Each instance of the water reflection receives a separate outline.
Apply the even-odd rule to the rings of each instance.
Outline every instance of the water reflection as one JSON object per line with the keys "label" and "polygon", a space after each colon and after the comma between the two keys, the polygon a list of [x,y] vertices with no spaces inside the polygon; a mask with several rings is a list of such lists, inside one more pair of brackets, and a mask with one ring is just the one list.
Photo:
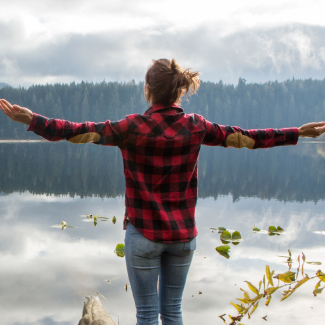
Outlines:
{"label": "water reflection", "polygon": [[[285,201],[317,201],[325,198],[325,143],[301,143],[294,147],[276,148],[268,150],[257,150],[253,151],[232,149],[202,147],[199,164],[199,197],[217,197],[221,195],[232,195],[234,202],[241,197],[258,197],[262,199],[269,199],[274,198]],[[66,194],[72,197],[76,195],[83,197],[89,196],[112,197],[124,195],[125,186],[122,165],[122,160],[119,149],[115,148],[92,145],[72,145],[68,143],[45,143],[14,144],[0,143],[0,192],[8,193],[28,191],[35,194],[52,194],[59,195]]]}
{"label": "water reflection", "polygon": [[[0,252],[1,274],[0,293],[2,324],[76,324],[80,318],[84,295],[100,293],[106,297],[109,304],[108,311],[120,316],[120,324],[135,324],[135,309],[130,290],[126,292],[124,286],[128,283],[124,259],[116,256],[114,252],[117,244],[123,242],[124,234],[122,228],[123,198],[110,199],[92,198],[74,198],[14,193],[0,198],[1,213],[0,242]],[[285,203],[274,200],[264,201],[256,198],[242,199],[234,203],[230,195],[219,199],[207,198],[198,200],[197,221],[199,230],[198,247],[190,273],[184,296],[184,316],[186,324],[193,325],[204,319],[205,324],[214,324],[220,321],[216,316],[225,313],[235,314],[233,308],[229,303],[242,296],[239,287],[246,287],[244,281],[258,282],[264,273],[266,263],[279,273],[286,271],[287,267],[277,255],[286,255],[288,247],[296,255],[303,251],[309,261],[324,261],[323,236],[311,232],[315,230],[325,230],[324,202],[314,203]],[[281,294],[274,297],[269,307],[260,306],[250,321],[251,325],[260,323],[262,315],[268,314],[268,321],[274,324],[304,324],[319,320],[322,314],[321,302],[323,297],[314,298],[312,294],[313,288],[308,283],[287,300],[279,304]],[[227,260],[215,252],[215,247],[220,245],[220,235],[208,228],[219,226],[239,230],[245,240],[238,245],[231,248],[231,258]],[[271,237],[252,232],[252,227],[255,223],[265,230],[269,224],[281,224],[286,231],[285,235]],[[118,219],[115,225],[111,222],[99,222],[96,228],[92,223],[83,223],[79,215],[90,213],[109,218],[115,215]],[[55,223],[59,224],[62,220],[79,228],[62,230],[49,227]],[[320,267],[316,265],[306,265],[306,273],[312,275]],[[106,279],[115,279],[110,285]]]}
{"label": "water reflection", "polygon": [[[69,325],[76,324],[81,316],[84,295],[94,295],[98,292],[107,298],[108,306],[103,302],[108,311],[120,316],[120,324],[135,324],[135,309],[131,291],[124,288],[128,282],[124,259],[117,256],[114,252],[116,245],[125,241],[122,226],[124,207],[124,182],[119,153],[113,148],[108,149],[94,146],[74,146],[63,144],[40,143],[19,145],[0,144],[0,263],[1,267],[0,300],[1,324],[60,324]],[[322,265],[305,265],[305,272],[311,276],[324,265],[324,236],[313,232],[325,231],[323,155],[322,147],[318,144],[307,144],[294,148],[280,148],[256,152],[215,149],[202,152],[200,164],[200,197],[197,209],[197,221],[199,232],[197,248],[184,296],[184,320],[186,325],[193,325],[204,321],[206,325],[222,323],[218,316],[225,313],[235,315],[234,309],[229,303],[242,296],[240,288],[246,288],[245,280],[257,285],[263,274],[267,264],[278,273],[284,272],[289,268],[278,255],[286,255],[289,247],[294,258],[303,251],[309,261],[321,261]],[[242,323],[261,324],[263,316],[268,315],[268,322],[272,324],[295,324],[318,323],[323,315],[322,306],[323,296],[313,297],[314,284],[306,283],[292,297],[280,303],[281,293],[275,293],[269,307],[260,305],[249,322],[245,319]],[[215,251],[216,247],[222,245],[219,232],[211,229],[219,227],[239,232],[244,240],[238,245],[232,245],[229,261]],[[286,232],[277,237],[252,232],[254,225],[260,229],[268,229],[270,225],[282,227]],[[98,216],[97,224],[81,221],[89,214]],[[60,225],[63,221],[78,228],[51,228],[55,223]],[[111,222],[116,215],[116,223]]]}

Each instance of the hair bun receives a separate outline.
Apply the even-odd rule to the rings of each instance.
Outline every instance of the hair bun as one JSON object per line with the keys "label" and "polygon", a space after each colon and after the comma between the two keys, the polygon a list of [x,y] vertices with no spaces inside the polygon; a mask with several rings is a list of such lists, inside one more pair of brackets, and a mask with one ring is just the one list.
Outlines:
{"label": "hair bun", "polygon": [[145,80],[149,88],[148,100],[154,104],[159,103],[166,105],[177,102],[180,102],[180,98],[186,93],[194,94],[199,87],[200,81],[198,76],[200,72],[192,72],[188,69],[184,70],[176,63],[175,59],[170,60],[166,59],[162,59],[158,60],[153,60],[153,64],[147,71]]}
{"label": "hair bun", "polygon": [[175,75],[178,74],[183,73],[183,72],[178,65],[175,60],[176,59],[172,59],[171,64],[171,69]]}

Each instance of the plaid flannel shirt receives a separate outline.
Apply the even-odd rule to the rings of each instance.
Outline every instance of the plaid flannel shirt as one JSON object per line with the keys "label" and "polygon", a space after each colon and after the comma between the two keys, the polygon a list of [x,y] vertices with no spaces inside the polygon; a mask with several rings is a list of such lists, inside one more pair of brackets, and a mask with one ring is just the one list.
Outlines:
{"label": "plaid flannel shirt", "polygon": [[132,224],[148,239],[161,242],[188,241],[198,235],[194,217],[196,204],[198,196],[198,159],[201,145],[217,146],[255,149],[260,148],[267,148],[283,145],[295,145],[298,140],[298,128],[254,130],[244,130],[238,127],[224,126],[209,122],[199,114],[185,114],[182,108],[174,104],[167,108],[158,104],[151,107],[143,114],[132,114],[117,122],[108,121],[101,123],[86,122],[82,123],[76,123],[55,119],[50,119],[33,113],[33,119],[28,131],[32,131],[50,141],[56,141],[64,139],[74,143],[81,143],[92,142],[96,144],[119,147],[122,154],[126,184],[125,203],[126,209],[124,223],[125,228],[127,220]]}

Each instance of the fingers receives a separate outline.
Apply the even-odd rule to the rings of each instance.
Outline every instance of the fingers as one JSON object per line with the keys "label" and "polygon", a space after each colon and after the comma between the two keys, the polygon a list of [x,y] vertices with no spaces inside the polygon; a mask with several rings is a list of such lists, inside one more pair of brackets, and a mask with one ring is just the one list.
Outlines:
{"label": "fingers", "polygon": [[20,113],[24,111],[23,110],[21,106],[15,104],[15,105],[12,106],[13,110],[14,110]]}
{"label": "fingers", "polygon": [[5,114],[9,117],[12,118],[12,105],[7,101],[3,99],[1,99],[0,102],[0,107]]}
{"label": "fingers", "polygon": [[1,103],[3,108],[6,108],[10,110],[11,108],[12,110],[12,105],[7,101],[4,99],[0,99],[0,103]]}
{"label": "fingers", "polygon": [[313,122],[306,124],[301,127],[305,128],[310,128],[321,127],[325,125],[325,122]]}
{"label": "fingers", "polygon": [[315,129],[318,133],[318,135],[320,135],[324,133],[325,131],[325,126],[321,126],[323,127],[316,127]]}

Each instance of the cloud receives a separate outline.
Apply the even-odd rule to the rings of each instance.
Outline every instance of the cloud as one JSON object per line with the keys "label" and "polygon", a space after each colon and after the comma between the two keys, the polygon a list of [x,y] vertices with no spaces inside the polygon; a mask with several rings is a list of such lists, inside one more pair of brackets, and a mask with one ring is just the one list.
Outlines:
{"label": "cloud", "polygon": [[149,30],[144,29],[136,30],[80,34],[74,33],[62,35],[40,43],[34,42],[31,46],[25,36],[23,24],[9,25],[2,24],[1,37],[7,46],[0,48],[0,81],[9,83],[14,86],[20,85],[27,86],[33,84],[78,81],[90,81],[99,82],[105,79],[109,81],[128,81],[132,79],[142,81],[150,60],[164,57],[175,58],[185,67],[191,67],[202,72],[202,79],[218,82],[220,79],[227,83],[236,83],[240,76],[251,82],[264,82],[270,80],[284,80],[290,78],[325,78],[325,27],[300,25],[294,25],[271,28],[253,28],[235,32],[226,36],[220,36],[220,24],[198,27],[188,31],[169,30],[164,23]]}

